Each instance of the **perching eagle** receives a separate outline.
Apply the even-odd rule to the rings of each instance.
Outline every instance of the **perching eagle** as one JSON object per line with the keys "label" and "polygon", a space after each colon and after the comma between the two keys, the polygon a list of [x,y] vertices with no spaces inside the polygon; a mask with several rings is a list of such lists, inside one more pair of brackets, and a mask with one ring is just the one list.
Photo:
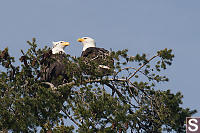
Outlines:
{"label": "perching eagle", "polygon": [[48,53],[44,53],[43,56],[43,58],[41,62],[41,80],[43,81],[50,82],[56,86],[68,80],[69,78],[66,73],[66,65],[68,62],[68,58],[67,60],[66,55],[64,49],[64,48],[69,45],[69,42],[59,41],[57,42],[53,42],[53,47]]}
{"label": "perching eagle", "polygon": [[82,43],[83,47],[83,48],[81,56],[83,59],[85,64],[85,68],[86,72],[84,73],[91,75],[95,75],[100,76],[109,75],[113,72],[114,60],[110,57],[110,53],[109,51],[104,49],[105,48],[97,48],[96,45],[95,40],[89,37],[82,37],[84,38],[79,38],[77,41]]}

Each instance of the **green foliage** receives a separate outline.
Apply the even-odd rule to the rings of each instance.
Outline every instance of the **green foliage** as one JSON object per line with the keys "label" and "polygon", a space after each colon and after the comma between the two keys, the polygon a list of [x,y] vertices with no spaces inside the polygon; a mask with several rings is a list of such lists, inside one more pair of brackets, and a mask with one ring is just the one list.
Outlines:
{"label": "green foliage", "polygon": [[[108,75],[104,75],[104,73],[96,70],[99,62],[91,62],[89,70],[93,74],[86,75],[85,71],[88,70],[88,64],[85,64],[82,58],[77,58],[67,55],[66,69],[67,75],[71,75],[68,82],[55,87],[51,82],[47,83],[40,80],[40,74],[41,64],[52,61],[48,59],[49,48],[38,49],[35,38],[31,41],[26,41],[30,47],[26,52],[22,51],[21,62],[20,66],[13,65],[15,60],[10,55],[7,48],[0,52],[0,65],[4,68],[0,73],[0,130],[4,131],[21,132],[36,132],[38,129],[41,132],[69,132],[91,133],[95,132],[99,133],[110,132],[126,132],[130,131],[139,132],[154,132],[169,131],[185,132],[185,118],[193,115],[197,111],[181,107],[183,95],[179,92],[174,94],[167,90],[157,87],[157,83],[167,82],[169,79],[160,73],[172,64],[174,56],[171,49],[158,50],[157,54],[150,58],[145,54],[133,56],[128,56],[128,49],[116,52],[112,51],[109,58],[103,64],[109,63],[109,59],[114,59],[115,63]],[[57,84],[61,84],[62,76],[56,79]]]}

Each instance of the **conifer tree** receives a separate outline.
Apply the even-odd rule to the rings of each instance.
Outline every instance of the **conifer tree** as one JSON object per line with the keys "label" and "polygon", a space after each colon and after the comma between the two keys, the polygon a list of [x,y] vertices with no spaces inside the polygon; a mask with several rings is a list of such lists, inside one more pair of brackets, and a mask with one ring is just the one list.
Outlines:
{"label": "conifer tree", "polygon": [[[67,55],[68,63],[66,64],[67,71],[71,78],[69,82],[55,86],[50,82],[45,82],[40,80],[40,71],[41,63],[46,57],[43,55],[50,50],[46,47],[42,49],[37,48],[36,40],[33,37],[33,41],[26,41],[30,47],[26,52],[21,51],[20,65],[16,66],[14,62],[19,60],[11,56],[7,48],[0,50],[0,104],[0,130],[4,132],[38,132],[51,132],[56,133],[69,132],[92,133],[96,132],[100,133],[113,132],[157,132],[168,131],[185,132],[185,118],[194,114],[197,111],[181,107],[183,95],[179,92],[173,93],[168,89],[159,87],[158,83],[165,83],[170,80],[162,73],[167,67],[171,65],[174,57],[171,49],[160,50],[151,57],[147,57],[146,54],[138,54],[129,57],[127,49],[119,51],[112,51],[110,56],[115,62],[112,74],[105,76],[101,74],[87,75],[83,73],[86,67],[82,59]],[[93,63],[93,71],[95,74],[95,68],[99,63]]]}

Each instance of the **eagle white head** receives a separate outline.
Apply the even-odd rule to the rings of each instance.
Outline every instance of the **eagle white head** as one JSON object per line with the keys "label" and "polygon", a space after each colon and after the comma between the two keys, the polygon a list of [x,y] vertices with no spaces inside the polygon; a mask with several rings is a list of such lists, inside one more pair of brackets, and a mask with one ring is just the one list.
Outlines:
{"label": "eagle white head", "polygon": [[83,50],[81,51],[85,51],[87,48],[92,47],[96,47],[96,45],[95,40],[89,37],[81,37],[83,38],[79,38],[77,41],[82,43],[83,45]]}
{"label": "eagle white head", "polygon": [[68,42],[63,41],[60,41],[56,42],[51,42],[53,43],[52,52],[54,54],[60,53],[61,52],[65,53],[64,49],[65,47],[70,45],[70,43]]}

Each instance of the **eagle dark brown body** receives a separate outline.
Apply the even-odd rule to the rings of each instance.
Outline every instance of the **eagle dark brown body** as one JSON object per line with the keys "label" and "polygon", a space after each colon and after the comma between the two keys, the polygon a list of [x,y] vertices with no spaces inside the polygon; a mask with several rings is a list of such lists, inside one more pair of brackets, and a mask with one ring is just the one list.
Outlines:
{"label": "eagle dark brown body", "polygon": [[111,69],[114,67],[114,61],[110,56],[109,51],[104,49],[105,48],[90,47],[88,48],[84,51],[82,52],[81,56],[83,59],[86,66],[85,69],[86,70],[85,73],[91,75],[95,75],[99,76],[110,75],[112,71]]}
{"label": "eagle dark brown body", "polygon": [[41,62],[41,80],[44,81],[53,83],[54,85],[58,85],[60,82],[60,84],[64,82],[68,81],[69,77],[68,78],[66,70],[67,71],[66,67],[67,67],[68,60],[67,56],[63,53],[61,52],[58,54],[52,54],[52,51],[50,51],[50,52],[45,55],[44,54],[44,58]]}

